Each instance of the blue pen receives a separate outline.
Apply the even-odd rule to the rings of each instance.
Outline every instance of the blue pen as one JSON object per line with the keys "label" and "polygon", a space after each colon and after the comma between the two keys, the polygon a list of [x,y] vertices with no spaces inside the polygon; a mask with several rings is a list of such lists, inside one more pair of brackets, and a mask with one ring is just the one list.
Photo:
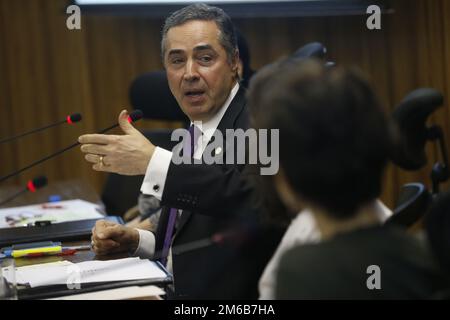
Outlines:
{"label": "blue pen", "polygon": [[14,250],[6,250],[2,253],[7,257],[12,257],[12,251]]}

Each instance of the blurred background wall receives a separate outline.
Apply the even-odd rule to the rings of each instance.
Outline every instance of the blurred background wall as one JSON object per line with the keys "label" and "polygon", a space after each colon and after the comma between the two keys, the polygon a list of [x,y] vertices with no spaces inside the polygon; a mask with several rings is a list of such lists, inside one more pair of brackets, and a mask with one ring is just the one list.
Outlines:
{"label": "blurred background wall", "polygon": [[[127,107],[131,109],[128,98],[128,86],[136,76],[144,72],[162,69],[159,50],[161,19],[96,15],[82,15],[82,29],[71,31],[66,28],[68,0],[0,0],[0,138],[5,137],[60,120],[70,113],[81,112],[85,120],[72,127],[59,127],[28,137],[16,142],[0,145],[0,175],[2,176],[35,160],[73,143],[82,133],[90,133],[114,123],[120,110]],[[382,17],[382,30],[372,32],[366,28],[366,16],[235,19],[236,23],[248,41],[252,58],[252,68],[256,69],[294,51],[299,47],[311,41],[321,41],[328,49],[328,57],[340,65],[356,65],[366,73],[388,112],[410,91],[419,87],[433,87],[443,92],[446,98],[445,105],[431,120],[444,128],[448,144],[450,140],[449,119],[450,71],[450,0],[392,0],[395,13]],[[50,182],[81,178],[100,193],[107,174],[92,171],[78,148],[7,181],[3,185],[22,184],[37,174],[46,174]],[[385,175],[385,190],[382,198],[388,206],[393,207],[402,183],[422,181],[429,185],[429,174],[432,165],[438,158],[437,147],[428,145],[429,165],[419,172],[409,173],[390,166]],[[142,121],[137,128],[177,127],[177,124],[158,121]]]}

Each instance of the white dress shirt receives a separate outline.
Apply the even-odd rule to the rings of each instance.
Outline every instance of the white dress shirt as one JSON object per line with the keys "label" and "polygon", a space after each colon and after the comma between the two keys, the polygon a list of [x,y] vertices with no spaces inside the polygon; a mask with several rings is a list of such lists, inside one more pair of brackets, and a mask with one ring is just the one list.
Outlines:
{"label": "white dress shirt", "polygon": [[[147,168],[141,189],[142,193],[155,196],[158,200],[162,200],[167,175],[172,157],[172,152],[158,147],[157,146]],[[201,159],[203,152],[218,126],[226,111],[237,93],[239,89],[239,83],[235,84],[221,109],[208,121],[200,122],[195,121],[195,125],[201,130],[202,134],[198,137],[197,146],[193,157],[196,159]],[[155,248],[155,235],[149,231],[138,229],[140,237],[138,249],[136,250],[135,255],[145,258],[152,258]]]}
{"label": "white dress shirt", "polygon": [[[259,299],[264,300],[271,300],[275,299],[275,295],[276,279],[280,260],[284,253],[290,249],[299,245],[311,243],[318,243],[321,239],[321,235],[316,223],[314,216],[309,210],[305,209],[298,214],[292,221],[285,233],[277,249],[269,262],[265,268],[258,285],[259,295]],[[392,215],[392,211],[387,208],[381,201],[377,200],[375,203],[375,210],[380,222],[384,222]]]}

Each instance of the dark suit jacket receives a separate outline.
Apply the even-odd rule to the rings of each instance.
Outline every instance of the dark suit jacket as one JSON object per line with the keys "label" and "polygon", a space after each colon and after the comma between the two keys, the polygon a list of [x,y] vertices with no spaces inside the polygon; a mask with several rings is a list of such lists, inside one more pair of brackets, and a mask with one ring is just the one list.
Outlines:
{"label": "dark suit jacket", "polygon": [[[173,268],[176,298],[237,299],[257,297],[257,282],[265,266],[279,243],[284,230],[268,228],[259,223],[259,210],[252,205],[252,194],[253,190],[247,182],[245,165],[195,164],[186,164],[176,165],[171,162],[166,180],[162,201],[164,206],[156,235],[156,251],[161,250],[167,223],[169,207],[184,209],[177,228],[172,245]],[[245,92],[241,87],[217,127],[225,137],[225,129],[248,129],[248,116],[246,107]],[[238,237],[222,245],[214,244],[178,253],[177,248],[183,248],[185,244],[192,244],[198,240],[207,239],[217,233],[241,226],[245,220],[245,231]],[[226,146],[223,151],[225,157],[227,150]]]}

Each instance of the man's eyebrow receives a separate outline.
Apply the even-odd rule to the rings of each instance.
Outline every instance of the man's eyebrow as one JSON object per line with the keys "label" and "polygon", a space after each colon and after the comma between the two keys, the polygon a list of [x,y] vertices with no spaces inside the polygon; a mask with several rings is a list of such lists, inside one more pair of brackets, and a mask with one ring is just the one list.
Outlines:
{"label": "man's eyebrow", "polygon": [[181,54],[183,53],[183,50],[179,49],[173,49],[169,51],[168,55]]}
{"label": "man's eyebrow", "polygon": [[199,45],[194,48],[194,51],[211,50],[214,50],[212,46],[208,44],[204,44],[206,45]]}

